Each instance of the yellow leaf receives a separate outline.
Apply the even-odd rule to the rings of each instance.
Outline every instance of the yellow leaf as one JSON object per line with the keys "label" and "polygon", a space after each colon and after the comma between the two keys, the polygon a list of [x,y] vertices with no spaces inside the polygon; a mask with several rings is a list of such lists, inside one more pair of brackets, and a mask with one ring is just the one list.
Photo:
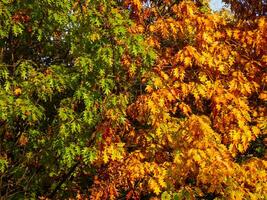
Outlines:
{"label": "yellow leaf", "polygon": [[203,34],[203,39],[208,43],[212,43],[213,42],[213,38],[209,35],[206,33]]}
{"label": "yellow leaf", "polygon": [[153,88],[149,85],[147,85],[145,90],[149,93],[151,93],[153,90]]}
{"label": "yellow leaf", "polygon": [[164,80],[168,80],[169,78],[169,76],[165,73],[161,71],[160,73]]}
{"label": "yellow leaf", "polygon": [[174,159],[174,163],[178,164],[182,164],[182,162],[181,153],[176,153]]}
{"label": "yellow leaf", "polygon": [[191,61],[192,62],[191,58],[189,57],[185,57],[184,62],[185,66],[191,66],[192,65]]}
{"label": "yellow leaf", "polygon": [[163,177],[160,176],[158,180],[159,184],[162,188],[166,188],[167,187],[167,183],[164,181]]}
{"label": "yellow leaf", "polygon": [[90,39],[93,41],[99,40],[100,39],[100,35],[97,33],[92,33],[94,34],[90,35]]}
{"label": "yellow leaf", "polygon": [[261,99],[265,101],[267,100],[267,92],[266,91],[261,93],[260,92],[259,99]]}
{"label": "yellow leaf", "polygon": [[160,77],[156,77],[155,79],[154,77],[154,85],[158,88],[162,87],[162,81]]}
{"label": "yellow leaf", "polygon": [[231,37],[232,35],[232,31],[230,29],[226,29],[226,33],[228,37]]}
{"label": "yellow leaf", "polygon": [[153,26],[152,24],[149,28],[150,31],[153,32],[154,32],[155,28],[154,24]]}
{"label": "yellow leaf", "polygon": [[218,67],[218,69],[220,72],[224,72],[225,68],[224,65],[220,64]]}
{"label": "yellow leaf", "polygon": [[244,148],[242,144],[238,144],[238,150],[241,152],[245,151],[244,150]]}
{"label": "yellow leaf", "polygon": [[103,158],[104,163],[106,164],[108,162],[109,158],[106,151],[104,151]]}
{"label": "yellow leaf", "polygon": [[235,131],[232,131],[231,134],[232,138],[234,142],[238,142],[240,139],[240,134]]}
{"label": "yellow leaf", "polygon": [[256,136],[260,134],[260,129],[258,127],[254,126],[253,125],[252,130],[253,134]]}
{"label": "yellow leaf", "polygon": [[158,195],[159,195],[161,191],[159,187],[155,187],[154,189],[154,193]]}
{"label": "yellow leaf", "polygon": [[233,34],[234,39],[238,40],[240,37],[240,31],[239,30],[235,30],[234,29]]}
{"label": "yellow leaf", "polygon": [[164,99],[162,98],[161,97],[158,101],[158,105],[161,107],[164,107],[165,103]]}
{"label": "yellow leaf", "polygon": [[155,104],[150,98],[147,103],[148,107],[151,111],[152,113],[156,113],[157,111]]}
{"label": "yellow leaf", "polygon": [[193,8],[189,5],[187,7],[187,11],[189,15],[189,16],[194,14]]}
{"label": "yellow leaf", "polygon": [[22,92],[21,88],[16,88],[14,92],[16,96],[19,96]]}
{"label": "yellow leaf", "polygon": [[176,68],[173,70],[173,74],[175,78],[178,78],[179,76],[179,72],[178,68]]}
{"label": "yellow leaf", "polygon": [[258,25],[260,29],[264,29],[266,26],[266,22],[264,17],[261,17],[258,22]]}
{"label": "yellow leaf", "polygon": [[205,75],[200,75],[199,78],[199,80],[203,83],[207,81],[207,76]]}
{"label": "yellow leaf", "polygon": [[185,103],[181,103],[179,106],[180,110],[187,116],[190,116],[188,115],[192,112],[190,107],[186,104]]}
{"label": "yellow leaf", "polygon": [[158,196],[161,191],[159,186],[156,181],[152,178],[151,178],[148,183],[150,188],[154,191],[155,195],[156,193]]}
{"label": "yellow leaf", "polygon": [[262,61],[266,63],[267,63],[267,55],[263,55],[262,57]]}
{"label": "yellow leaf", "polygon": [[202,159],[201,158],[199,154],[197,152],[196,155],[195,153],[193,157],[195,161],[200,162],[201,162]]}

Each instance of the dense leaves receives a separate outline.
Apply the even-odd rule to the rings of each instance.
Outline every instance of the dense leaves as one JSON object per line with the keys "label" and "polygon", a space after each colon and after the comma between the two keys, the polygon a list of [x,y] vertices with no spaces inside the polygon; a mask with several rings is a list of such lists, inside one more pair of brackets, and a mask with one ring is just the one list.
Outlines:
{"label": "dense leaves", "polygon": [[215,13],[210,10],[207,1],[177,1],[173,0],[155,1],[128,0],[124,1],[76,1],[72,0],[18,1],[5,0],[0,2],[0,139],[0,197],[6,199],[165,199],[264,199],[267,192],[266,185],[267,168],[266,153],[266,106],[267,24],[264,1],[224,1],[230,4],[232,11],[224,10]]}

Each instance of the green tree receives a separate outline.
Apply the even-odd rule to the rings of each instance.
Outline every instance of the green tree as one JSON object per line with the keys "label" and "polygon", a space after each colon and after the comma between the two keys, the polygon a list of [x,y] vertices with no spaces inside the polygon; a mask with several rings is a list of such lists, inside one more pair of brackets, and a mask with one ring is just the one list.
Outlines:
{"label": "green tree", "polygon": [[[120,1],[73,1],[69,0],[17,1],[0,1],[0,50],[1,55],[0,66],[0,121],[1,125],[0,134],[0,170],[1,175],[0,190],[0,196],[6,198],[36,198],[43,195],[51,197],[64,198],[60,195],[71,196],[71,190],[82,183],[84,177],[90,181],[95,170],[91,167],[91,163],[98,158],[101,139],[103,136],[97,126],[109,116],[110,126],[125,123],[127,105],[134,100],[136,95],[140,92],[141,76],[151,65],[156,56],[155,52],[145,43],[143,35],[130,32],[135,23],[129,18],[129,10],[124,8]],[[128,57],[132,58],[129,67],[124,67],[123,62]],[[63,193],[58,190],[69,191]]]}

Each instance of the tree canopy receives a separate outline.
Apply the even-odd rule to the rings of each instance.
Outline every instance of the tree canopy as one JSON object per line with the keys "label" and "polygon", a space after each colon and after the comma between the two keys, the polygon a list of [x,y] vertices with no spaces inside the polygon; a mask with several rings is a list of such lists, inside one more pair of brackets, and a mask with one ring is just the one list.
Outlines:
{"label": "tree canopy", "polygon": [[185,199],[265,199],[267,192],[266,183],[267,171],[266,137],[267,122],[266,117],[267,85],[267,37],[266,0],[225,0],[230,6],[231,10],[211,11],[208,0],[46,0],[39,1],[2,0],[0,4],[0,186],[0,198],[7,199],[150,199],[176,200]]}

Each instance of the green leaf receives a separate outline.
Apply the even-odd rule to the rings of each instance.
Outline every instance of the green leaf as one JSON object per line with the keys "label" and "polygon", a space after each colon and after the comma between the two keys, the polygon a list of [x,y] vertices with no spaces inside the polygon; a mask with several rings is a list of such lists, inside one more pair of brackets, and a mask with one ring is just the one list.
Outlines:
{"label": "green leaf", "polygon": [[171,195],[166,191],[162,193],[161,196],[161,200],[171,200]]}

